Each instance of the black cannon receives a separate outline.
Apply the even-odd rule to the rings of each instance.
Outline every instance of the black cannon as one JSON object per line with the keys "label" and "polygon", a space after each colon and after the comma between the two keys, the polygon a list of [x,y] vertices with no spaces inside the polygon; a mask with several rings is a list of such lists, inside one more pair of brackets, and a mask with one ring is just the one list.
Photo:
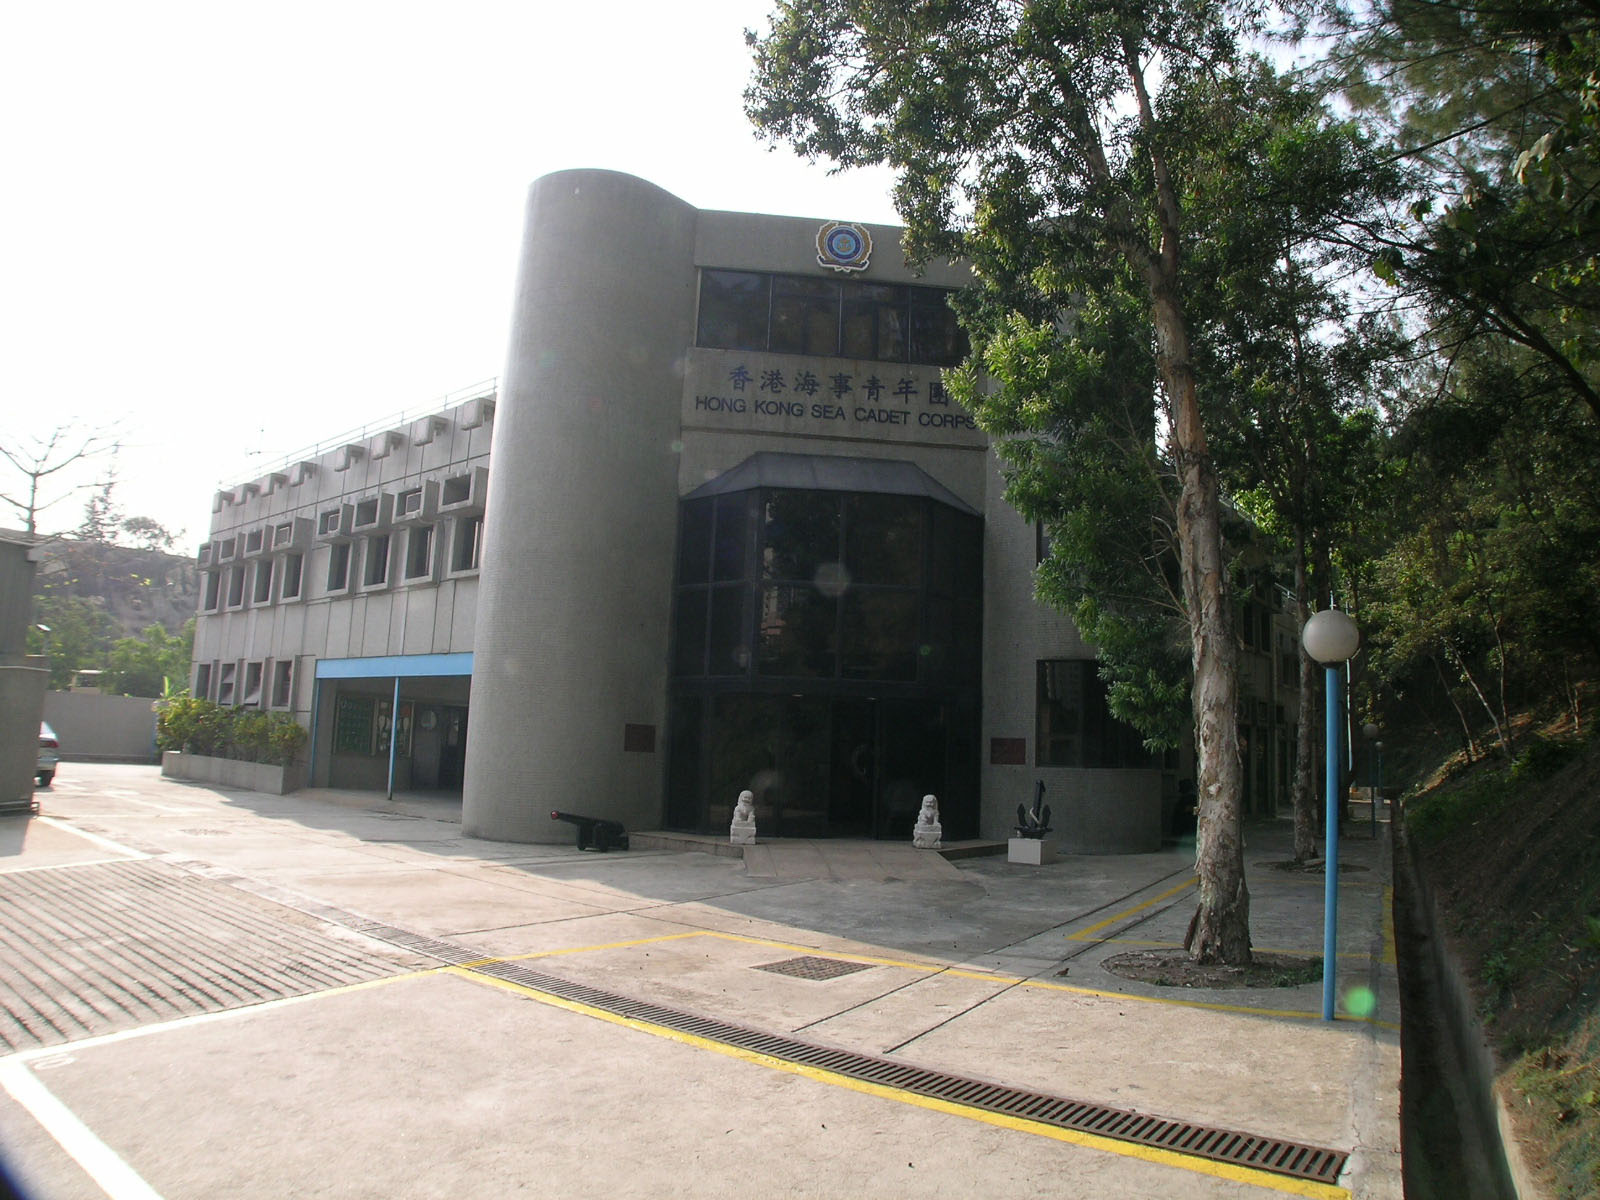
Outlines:
{"label": "black cannon", "polygon": [[628,837],[622,824],[613,820],[581,816],[553,810],[551,816],[552,820],[561,820],[577,826],[577,847],[581,850],[594,849],[599,852],[605,852],[611,849],[629,849]]}

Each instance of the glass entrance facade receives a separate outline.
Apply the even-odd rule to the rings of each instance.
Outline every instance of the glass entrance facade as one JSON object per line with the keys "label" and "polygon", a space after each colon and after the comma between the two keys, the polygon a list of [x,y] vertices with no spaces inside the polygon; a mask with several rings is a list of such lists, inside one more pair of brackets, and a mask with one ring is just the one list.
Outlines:
{"label": "glass entrance facade", "polygon": [[924,793],[937,794],[947,839],[977,836],[982,554],[982,518],[940,498],[937,484],[922,494],[759,486],[701,491],[681,503],[675,602],[672,699],[668,737],[668,825],[710,832],[726,828],[740,790],[755,793],[758,828],[767,836],[908,838]]}

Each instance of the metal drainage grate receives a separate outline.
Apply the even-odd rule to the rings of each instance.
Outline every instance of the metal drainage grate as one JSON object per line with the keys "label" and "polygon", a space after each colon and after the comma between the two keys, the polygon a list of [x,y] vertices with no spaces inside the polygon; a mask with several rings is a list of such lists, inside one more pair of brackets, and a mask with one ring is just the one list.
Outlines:
{"label": "metal drainage grate", "polygon": [[760,965],[756,969],[807,980],[825,981],[870,969],[871,964],[814,956],[801,956],[781,961]]}
{"label": "metal drainage grate", "polygon": [[740,1027],[715,1019],[691,1015],[543,974],[515,963],[499,962],[473,966],[474,971],[618,1015],[697,1036],[737,1048],[931,1098],[1066,1129],[1296,1178],[1335,1184],[1349,1156],[1343,1152],[1231,1130],[1213,1128],[982,1081]]}
{"label": "metal drainage grate", "polygon": [[[758,1031],[628,998],[538,972],[515,962],[485,962],[481,952],[302,898],[291,899],[279,889],[232,877],[248,890],[275,893],[273,898],[330,922],[417,953],[559,998],[738,1048],[926,1097],[1061,1128],[1319,1183],[1336,1184],[1349,1156],[1344,1152],[1231,1130],[1214,1128],[982,1081]],[[865,969],[867,965],[813,958],[834,968]]]}

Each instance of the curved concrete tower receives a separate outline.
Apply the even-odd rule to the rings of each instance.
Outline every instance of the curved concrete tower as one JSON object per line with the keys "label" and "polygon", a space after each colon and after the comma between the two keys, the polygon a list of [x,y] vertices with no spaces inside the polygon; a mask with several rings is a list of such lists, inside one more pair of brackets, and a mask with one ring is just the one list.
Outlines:
{"label": "curved concrete tower", "polygon": [[500,840],[566,842],[575,831],[549,817],[552,809],[621,820],[631,829],[659,824],[662,769],[658,743],[665,712],[684,354],[694,339],[696,210],[666,192],[633,176],[579,169],[541,177],[530,190],[507,364],[495,420],[480,577],[463,807],[464,833]]}

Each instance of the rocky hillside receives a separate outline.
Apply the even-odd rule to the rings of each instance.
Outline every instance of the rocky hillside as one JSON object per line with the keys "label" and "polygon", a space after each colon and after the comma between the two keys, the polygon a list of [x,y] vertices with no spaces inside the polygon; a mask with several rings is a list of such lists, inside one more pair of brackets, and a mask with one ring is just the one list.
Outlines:
{"label": "rocky hillside", "polygon": [[99,603],[116,628],[115,637],[140,635],[147,626],[157,623],[174,635],[195,614],[199,598],[199,580],[193,559],[160,550],[59,538],[44,543],[45,556],[36,574],[35,589],[37,593],[88,599]]}

